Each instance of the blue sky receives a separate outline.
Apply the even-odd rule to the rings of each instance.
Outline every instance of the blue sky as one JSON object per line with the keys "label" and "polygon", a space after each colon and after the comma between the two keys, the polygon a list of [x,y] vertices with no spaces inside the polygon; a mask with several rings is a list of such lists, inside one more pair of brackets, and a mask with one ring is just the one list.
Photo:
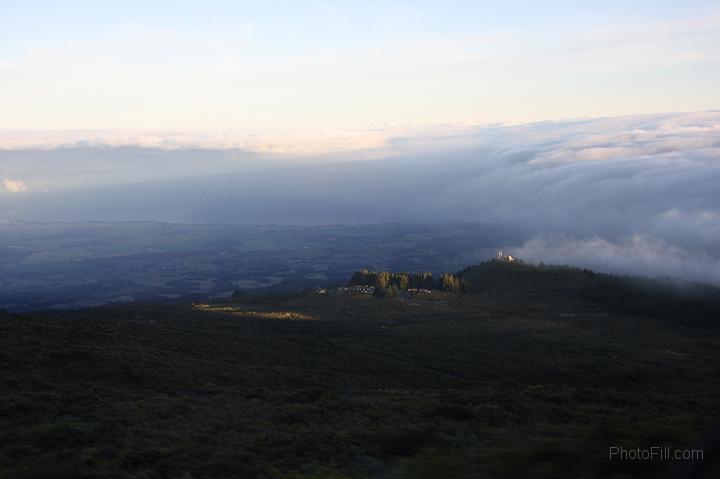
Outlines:
{"label": "blue sky", "polygon": [[4,3],[0,23],[0,129],[24,129],[230,127],[253,128],[347,128],[370,125],[509,122],[654,112],[720,109],[720,1],[492,2],[470,1],[420,2],[328,2],[134,1],[28,1]]}

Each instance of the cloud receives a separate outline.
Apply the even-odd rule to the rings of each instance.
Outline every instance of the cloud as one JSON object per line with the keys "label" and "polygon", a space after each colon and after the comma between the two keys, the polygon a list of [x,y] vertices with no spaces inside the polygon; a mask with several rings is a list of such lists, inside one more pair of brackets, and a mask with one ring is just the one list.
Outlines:
{"label": "cloud", "polygon": [[600,271],[621,274],[634,274],[672,277],[716,283],[720,284],[720,261],[703,251],[690,251],[656,238],[640,235],[635,235],[616,241],[610,241],[596,236],[588,238],[579,238],[560,235],[543,235],[529,240],[514,252],[519,256],[530,261],[551,264],[570,264]]}
{"label": "cloud", "polygon": [[[316,153],[279,155],[262,150],[226,149],[213,132],[195,132],[172,141],[188,141],[186,148],[149,147],[142,132],[124,137],[125,141],[101,146],[76,143],[70,147],[0,151],[0,170],[9,177],[32,181],[33,190],[49,189],[54,193],[17,195],[0,203],[0,215],[30,220],[150,220],[192,222],[335,224],[398,222],[475,222],[515,224],[519,240],[504,246],[517,247],[534,259],[553,261],[554,249],[525,243],[528,238],[561,238],[574,253],[567,258],[626,271],[665,275],[669,270],[688,278],[720,281],[714,273],[720,256],[720,112],[712,111],[488,126],[442,125],[436,127],[382,126],[354,130],[359,146],[342,150],[317,148]],[[343,132],[324,131],[309,139],[310,144],[317,138],[343,138]],[[282,146],[288,137],[302,146],[303,136],[294,134],[277,141]],[[197,137],[211,139],[202,147],[190,148]],[[95,138],[86,132],[71,132],[74,139]],[[478,238],[479,250],[486,240]]]}
{"label": "cloud", "polygon": [[404,125],[395,126],[381,125],[359,127],[352,129],[282,129],[275,130],[249,129],[137,129],[55,130],[0,130],[0,151],[18,151],[35,150],[50,151],[60,149],[79,148],[135,147],[168,151],[192,149],[221,150],[241,150],[281,157],[301,157],[326,155],[335,153],[377,151],[379,156],[389,156],[389,147],[398,138],[405,136],[424,139],[447,136],[475,130],[478,126],[458,125],[424,126]]}
{"label": "cloud", "polygon": [[2,178],[2,183],[6,191],[13,193],[19,193],[27,191],[27,188],[23,181],[15,180],[5,177]]}

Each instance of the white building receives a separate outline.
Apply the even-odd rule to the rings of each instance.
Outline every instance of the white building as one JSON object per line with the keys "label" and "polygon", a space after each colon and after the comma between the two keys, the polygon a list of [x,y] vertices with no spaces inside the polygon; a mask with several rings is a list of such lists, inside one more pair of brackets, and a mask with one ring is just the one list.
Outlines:
{"label": "white building", "polygon": [[509,262],[514,262],[515,260],[514,256],[508,255],[504,255],[502,251],[499,251],[497,257],[496,256],[496,261]]}

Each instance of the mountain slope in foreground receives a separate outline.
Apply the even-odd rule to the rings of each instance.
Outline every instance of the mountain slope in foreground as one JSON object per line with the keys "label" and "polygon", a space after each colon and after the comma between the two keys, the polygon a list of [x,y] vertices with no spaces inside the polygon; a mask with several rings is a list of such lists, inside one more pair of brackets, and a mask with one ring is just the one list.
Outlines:
{"label": "mountain slope in foreground", "polygon": [[473,286],[480,294],[407,294],[388,300],[360,294],[326,295],[302,294],[206,305],[131,305],[65,312],[0,315],[0,389],[0,477],[165,477],[169,478],[272,477],[312,478],[377,477],[656,477],[667,472],[683,478],[678,468],[708,464],[714,456],[708,449],[705,462],[631,461],[609,460],[609,447],[642,448],[665,445],[679,449],[697,448],[720,408],[720,331],[703,323],[681,324],[646,315],[626,314],[579,291],[544,287],[491,290],[493,273],[475,271]]}

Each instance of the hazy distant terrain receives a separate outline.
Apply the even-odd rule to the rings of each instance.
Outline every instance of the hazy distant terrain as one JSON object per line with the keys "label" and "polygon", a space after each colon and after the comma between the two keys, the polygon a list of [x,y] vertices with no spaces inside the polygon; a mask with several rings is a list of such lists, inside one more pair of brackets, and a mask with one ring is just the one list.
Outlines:
{"label": "hazy distant terrain", "polygon": [[181,297],[197,299],[228,296],[236,289],[252,291],[298,290],[346,282],[353,271],[362,267],[408,271],[427,269],[435,271],[453,271],[494,254],[496,249],[522,242],[521,233],[507,226],[459,224],[439,225],[399,224],[313,227],[295,226],[191,225],[158,223],[0,223],[0,308],[15,310],[80,307],[116,302],[143,300],[175,300]]}

